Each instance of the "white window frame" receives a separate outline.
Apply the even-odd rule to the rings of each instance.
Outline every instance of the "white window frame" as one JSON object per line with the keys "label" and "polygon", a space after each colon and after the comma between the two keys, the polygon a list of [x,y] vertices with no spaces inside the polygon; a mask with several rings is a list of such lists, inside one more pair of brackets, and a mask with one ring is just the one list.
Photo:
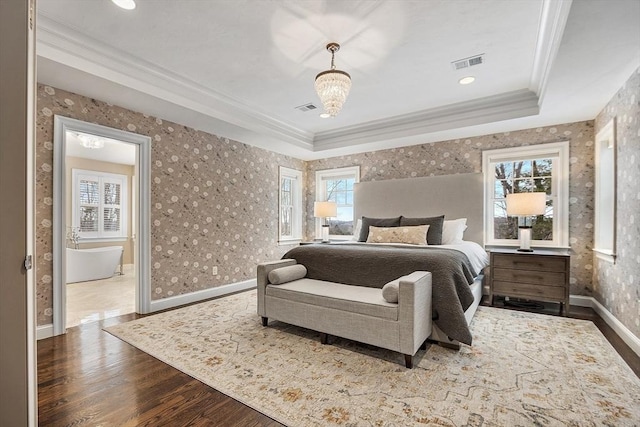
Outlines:
{"label": "white window frame", "polygon": [[616,190],[616,165],[617,159],[616,150],[616,121],[615,116],[597,133],[595,141],[595,188],[594,245],[593,251],[597,257],[611,263],[615,263],[616,255],[616,209],[617,205]]}
{"label": "white window frame", "polygon": [[[326,187],[322,184],[326,179],[347,178],[354,178],[354,183],[358,183],[360,178],[360,166],[353,166],[334,169],[316,171],[316,201],[326,201]],[[318,218],[315,218],[315,233],[316,239],[320,239],[322,235],[322,220]],[[329,238],[333,240],[350,240],[353,235],[330,235]],[[354,216],[353,221],[355,230],[356,221],[354,208]]]}
{"label": "white window frame", "polygon": [[[303,180],[303,175],[302,171],[281,166],[279,167],[278,206],[278,229],[279,243],[284,244],[293,244],[301,241],[302,237],[303,200],[302,196]],[[281,227],[282,199],[281,195],[282,179],[290,179],[292,182],[292,235],[283,235]]]}
{"label": "white window frame", "polygon": [[552,194],[546,198],[553,200],[553,241],[532,240],[532,246],[567,250],[569,247],[569,141],[492,150],[483,151],[483,168],[485,188],[484,193],[485,236],[484,241],[486,247],[516,247],[520,245],[518,239],[494,239],[494,206],[495,176],[494,165],[498,163],[531,159],[548,158],[553,159],[552,177]]}
{"label": "white window frame", "polygon": [[[126,241],[128,237],[128,218],[129,214],[128,207],[128,179],[127,175],[117,174],[105,172],[76,169],[72,169],[72,227],[80,227],[80,190],[79,181],[86,178],[98,181],[100,193],[98,207],[98,232],[80,232],[80,237],[82,241],[98,242],[119,241]],[[103,209],[104,200],[103,193],[103,185],[104,181],[120,183],[121,189],[120,199],[121,219],[121,230],[118,232],[104,232]]]}

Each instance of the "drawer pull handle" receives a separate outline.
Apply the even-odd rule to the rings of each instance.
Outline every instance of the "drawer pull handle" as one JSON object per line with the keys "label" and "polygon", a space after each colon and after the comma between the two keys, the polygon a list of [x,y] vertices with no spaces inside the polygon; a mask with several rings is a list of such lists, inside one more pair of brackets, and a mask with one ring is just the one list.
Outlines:
{"label": "drawer pull handle", "polygon": [[514,264],[522,264],[527,265],[540,267],[541,268],[545,266],[541,263],[535,263],[524,261],[513,261]]}
{"label": "drawer pull handle", "polygon": [[522,275],[515,275],[515,278],[521,280],[527,279],[528,280],[533,280],[541,282],[545,281],[544,280],[544,278],[540,276]]}

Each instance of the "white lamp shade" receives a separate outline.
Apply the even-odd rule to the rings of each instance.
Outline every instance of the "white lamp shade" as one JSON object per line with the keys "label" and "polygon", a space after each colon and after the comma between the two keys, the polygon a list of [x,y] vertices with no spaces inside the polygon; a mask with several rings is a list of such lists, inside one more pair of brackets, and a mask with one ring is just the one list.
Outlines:
{"label": "white lamp shade", "polygon": [[546,193],[542,192],[531,192],[527,193],[518,193],[508,194],[506,198],[507,211],[507,215],[512,216],[532,216],[544,214],[546,209]]}
{"label": "white lamp shade", "polygon": [[335,217],[337,216],[337,205],[335,202],[327,201],[319,201],[314,203],[314,217],[322,218]]}

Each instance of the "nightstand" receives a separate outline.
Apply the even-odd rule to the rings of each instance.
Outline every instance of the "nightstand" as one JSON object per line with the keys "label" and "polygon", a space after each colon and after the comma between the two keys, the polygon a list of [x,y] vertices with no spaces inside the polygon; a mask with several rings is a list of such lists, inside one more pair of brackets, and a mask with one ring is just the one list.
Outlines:
{"label": "nightstand", "polygon": [[489,302],[493,306],[493,297],[497,295],[543,301],[560,303],[560,313],[566,317],[569,310],[569,288],[570,266],[570,255],[551,251],[539,250],[532,252],[518,252],[514,250],[491,250],[490,255],[490,281]]}

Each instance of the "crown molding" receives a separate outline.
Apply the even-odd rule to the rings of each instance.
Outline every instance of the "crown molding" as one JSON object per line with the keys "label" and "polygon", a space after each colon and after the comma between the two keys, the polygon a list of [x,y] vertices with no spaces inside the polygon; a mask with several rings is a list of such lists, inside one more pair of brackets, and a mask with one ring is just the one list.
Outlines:
{"label": "crown molding", "polygon": [[61,23],[42,13],[38,16],[37,52],[39,56],[170,103],[213,119],[219,120],[312,153],[370,143],[416,137],[434,132],[535,115],[539,114],[540,96],[544,91],[550,70],[558,49],[572,0],[544,0],[533,71],[529,88],[511,92],[359,124],[314,134],[273,118],[264,112],[228,95],[211,89],[129,54],[117,50],[96,39],[88,37],[76,29]]}
{"label": "crown molding", "polygon": [[255,107],[247,105],[223,93],[213,90],[153,64],[112,48],[98,40],[89,37],[41,13],[38,17],[37,46],[37,55],[51,60],[155,97],[255,132],[262,133],[302,148],[312,150],[313,134],[272,118]]}
{"label": "crown molding", "polygon": [[545,93],[549,75],[558,52],[564,32],[571,7],[572,0],[544,0],[542,7],[539,26],[531,78],[530,81],[529,89],[537,94],[541,105]]}
{"label": "crown molding", "polygon": [[448,105],[399,116],[369,122],[332,131],[317,133],[314,142],[314,151],[319,151],[391,139],[404,138],[439,131],[535,115],[539,113],[538,98],[536,94],[527,89],[492,96]]}

